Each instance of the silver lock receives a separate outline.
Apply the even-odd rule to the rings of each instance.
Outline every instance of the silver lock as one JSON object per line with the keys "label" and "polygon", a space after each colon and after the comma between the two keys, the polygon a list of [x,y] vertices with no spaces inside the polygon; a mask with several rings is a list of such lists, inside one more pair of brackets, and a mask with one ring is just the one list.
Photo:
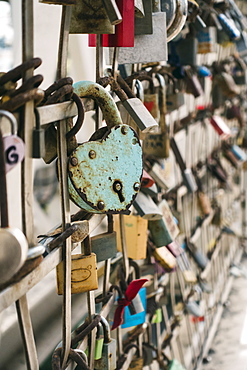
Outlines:
{"label": "silver lock", "polygon": [[[161,61],[167,61],[167,48],[166,25],[166,12],[157,11],[152,13],[153,34],[143,35],[135,35],[134,47],[119,47],[118,63],[122,64],[145,63]],[[110,61],[113,57],[113,50],[114,49],[110,48]]]}
{"label": "silver lock", "polygon": [[[20,269],[27,257],[28,245],[26,238],[22,231],[17,228],[13,228],[9,227],[7,193],[6,173],[5,166],[5,154],[1,129],[0,130],[0,188],[0,203],[1,217],[0,240],[0,277],[1,283],[5,283]],[[4,116],[9,119],[10,123],[16,123],[15,117],[11,113],[6,111],[0,110],[0,117]]]}

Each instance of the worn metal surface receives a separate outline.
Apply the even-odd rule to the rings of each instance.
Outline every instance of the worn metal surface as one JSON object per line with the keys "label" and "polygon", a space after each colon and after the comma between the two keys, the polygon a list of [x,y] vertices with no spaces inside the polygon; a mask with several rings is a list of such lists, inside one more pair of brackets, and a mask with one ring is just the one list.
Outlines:
{"label": "worn metal surface", "polygon": [[69,178],[69,190],[71,198],[79,207],[95,213],[117,213],[127,210],[132,203],[139,189],[134,186],[140,183],[142,172],[142,150],[138,139],[133,129],[126,125],[121,125],[113,128],[105,136],[101,141],[91,141],[81,144],[71,155],[68,162]]}
{"label": "worn metal surface", "polygon": [[122,123],[121,118],[115,103],[111,95],[100,85],[96,83],[89,81],[80,81],[73,84],[74,92],[82,98],[86,98],[85,97],[94,99],[101,109],[105,120],[109,128]]}
{"label": "worn metal surface", "polygon": [[[163,61],[167,60],[167,50],[166,27],[166,12],[160,12],[156,13],[153,13],[152,19],[153,21],[153,35],[135,35],[135,47],[119,47],[119,56],[118,60],[119,64],[127,64],[152,62]],[[110,60],[112,60],[113,51],[110,47]]]}
{"label": "worn metal surface", "polygon": [[168,42],[174,39],[180,32],[185,24],[187,16],[188,10],[188,4],[187,0],[177,0],[176,3],[176,14],[174,19],[171,25],[167,31],[167,42]]}
{"label": "worn metal surface", "polygon": [[82,1],[77,1],[77,5],[73,6],[73,10],[71,20],[70,33],[77,33],[81,34],[83,33],[90,34],[88,33],[99,34],[110,34],[114,33],[114,26],[111,24],[104,6],[102,0],[89,1],[91,0],[80,0]]}

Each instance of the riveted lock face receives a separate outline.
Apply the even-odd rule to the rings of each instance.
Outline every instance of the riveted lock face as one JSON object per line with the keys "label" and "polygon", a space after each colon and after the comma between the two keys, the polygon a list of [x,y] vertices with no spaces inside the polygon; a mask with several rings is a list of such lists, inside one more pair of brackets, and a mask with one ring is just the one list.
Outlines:
{"label": "riveted lock face", "polygon": [[[142,173],[142,152],[139,140],[134,130],[127,125],[117,125],[106,132],[100,141],[89,141],[78,146],[70,156],[68,161],[69,181],[69,190],[72,201],[81,208],[94,213],[123,213],[130,207],[139,190]],[[96,132],[90,140],[96,137]]]}

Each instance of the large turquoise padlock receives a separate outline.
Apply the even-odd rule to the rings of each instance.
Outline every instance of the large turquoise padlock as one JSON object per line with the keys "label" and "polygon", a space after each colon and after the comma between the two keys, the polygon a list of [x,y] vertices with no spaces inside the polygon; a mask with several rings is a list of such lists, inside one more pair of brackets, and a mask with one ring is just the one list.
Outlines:
{"label": "large turquoise padlock", "polygon": [[135,131],[129,126],[122,123],[119,112],[113,99],[109,93],[100,85],[96,83],[88,81],[80,81],[73,85],[75,93],[81,97],[85,97],[94,99],[101,109],[107,126],[99,129],[93,134],[89,141],[81,144],[72,152],[68,160],[68,176],[69,192],[71,200],[79,207],[89,212],[96,213],[106,213],[111,214],[126,213],[133,202],[140,188],[142,173],[142,151],[139,139]]}
{"label": "large turquoise padlock", "polygon": [[130,306],[126,306],[124,309],[124,321],[122,325],[121,326],[122,328],[126,328],[142,324],[145,322],[146,316],[146,288],[144,287],[142,287],[138,293],[139,297],[140,297],[143,308],[143,311],[137,313],[132,315],[131,314],[129,307]]}

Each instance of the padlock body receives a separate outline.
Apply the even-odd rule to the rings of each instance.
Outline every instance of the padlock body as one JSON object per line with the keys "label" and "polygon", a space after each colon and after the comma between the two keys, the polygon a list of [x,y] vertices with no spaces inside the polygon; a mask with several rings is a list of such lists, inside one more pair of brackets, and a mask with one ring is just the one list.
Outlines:
{"label": "padlock body", "polygon": [[139,292],[138,294],[139,294],[142,304],[143,308],[143,311],[132,315],[131,314],[129,307],[127,305],[124,309],[124,321],[122,325],[121,326],[122,328],[126,328],[142,324],[145,322],[146,314],[146,288],[144,287],[142,287]]}
{"label": "padlock body", "polygon": [[[130,127],[126,125],[118,125],[107,131],[103,138],[99,141],[89,141],[78,146],[71,154],[68,161],[68,175],[69,193],[72,201],[81,208],[93,213],[109,213],[114,214],[126,212],[131,205],[137,194],[140,187],[142,172],[142,149],[138,138],[134,130]],[[119,191],[115,188],[117,184]]]}
{"label": "padlock body", "polygon": [[111,232],[113,233],[105,233],[94,236],[91,238],[92,252],[96,254],[97,260],[97,262],[99,262],[115,257],[115,256],[117,252],[117,239],[116,232]]}
{"label": "padlock body", "polygon": [[80,0],[73,6],[70,27],[70,33],[75,34],[92,34],[90,33],[99,34],[108,33],[112,34],[116,28],[111,24],[104,6],[102,0],[94,0],[93,2],[89,0]]}
{"label": "padlock body", "polygon": [[[147,250],[146,244],[147,242],[147,229],[148,221],[139,216],[129,215],[124,215],[124,223],[127,252],[128,258],[131,258],[135,260],[145,259]],[[114,227],[117,232],[117,247],[118,251],[122,251],[119,221],[117,216],[114,220]]]}
{"label": "padlock body", "polygon": [[22,231],[16,228],[0,228],[0,279],[1,283],[5,283],[18,271],[23,264],[27,256],[28,248],[28,244],[26,239]]}
{"label": "padlock body", "polygon": [[[78,254],[72,255],[71,268],[71,293],[74,294],[98,289],[97,264],[96,260],[96,256],[93,252],[89,255],[84,255]],[[63,288],[64,284],[63,277],[63,261],[57,265],[57,292],[59,295],[63,294]]]}
{"label": "padlock body", "polygon": [[152,115],[147,108],[141,101],[140,99],[136,98],[130,98],[127,100],[122,102],[122,104],[127,111],[135,122],[141,131],[145,133],[151,131],[154,127],[158,127],[158,123],[157,123]]}
{"label": "padlock body", "polygon": [[97,370],[115,370],[116,368],[116,340],[111,338],[110,342],[106,343],[103,344],[102,353],[102,354],[101,358],[94,362],[94,368]]}
{"label": "padlock body", "polygon": [[155,258],[167,272],[172,271],[176,266],[176,259],[166,247],[159,247],[161,248],[156,248],[153,254]]}

